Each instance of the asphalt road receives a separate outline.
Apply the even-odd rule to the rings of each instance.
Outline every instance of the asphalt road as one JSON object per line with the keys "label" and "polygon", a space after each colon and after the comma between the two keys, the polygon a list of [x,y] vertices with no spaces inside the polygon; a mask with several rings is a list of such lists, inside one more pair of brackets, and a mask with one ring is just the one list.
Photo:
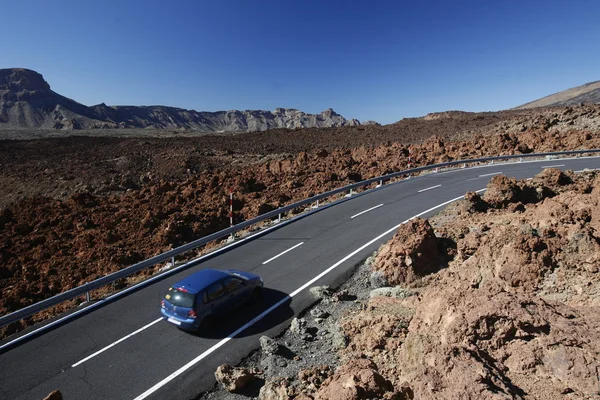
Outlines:
{"label": "asphalt road", "polygon": [[[359,262],[363,260],[390,238],[398,225],[415,216],[429,217],[437,212],[448,202],[462,197],[466,192],[483,189],[494,174],[500,173],[522,179],[533,176],[546,167],[577,170],[600,167],[600,158],[591,157],[494,165],[436,173],[387,185],[330,207],[324,207],[305,217],[276,229],[133,293],[27,342],[14,347],[0,355],[0,399],[41,399],[53,390],[60,389],[65,399],[181,399],[192,398],[214,386],[214,370],[223,363],[235,364],[259,345],[258,339],[262,335],[275,336],[288,326],[291,319],[314,302],[307,288],[318,285],[338,286]],[[162,296],[171,284],[202,268],[235,269],[255,272],[264,278],[266,291],[260,303],[240,308],[208,335],[196,335],[184,332],[160,318],[159,304]],[[253,319],[263,313],[264,317],[253,323]]]}

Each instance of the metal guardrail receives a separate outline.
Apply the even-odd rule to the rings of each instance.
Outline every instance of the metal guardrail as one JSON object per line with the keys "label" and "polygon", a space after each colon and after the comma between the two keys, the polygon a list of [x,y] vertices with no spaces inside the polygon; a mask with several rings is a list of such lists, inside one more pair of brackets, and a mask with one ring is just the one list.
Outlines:
{"label": "metal guardrail", "polygon": [[317,195],[266,213],[247,221],[235,225],[181,246],[85,284],[49,298],[14,312],[0,317],[0,327],[2,327],[30,316],[68,300],[84,295],[89,299],[89,292],[121,279],[166,260],[173,260],[175,256],[202,246],[212,241],[226,237],[236,232],[262,221],[275,218],[282,214],[308,204],[317,202],[322,199],[341,193],[346,192],[378,182],[381,183],[402,176],[428,170],[476,163],[500,160],[547,157],[566,155],[579,155],[589,153],[600,153],[600,149],[592,149],[590,150],[582,150],[497,156],[455,161],[418,167],[389,174],[355,183]]}

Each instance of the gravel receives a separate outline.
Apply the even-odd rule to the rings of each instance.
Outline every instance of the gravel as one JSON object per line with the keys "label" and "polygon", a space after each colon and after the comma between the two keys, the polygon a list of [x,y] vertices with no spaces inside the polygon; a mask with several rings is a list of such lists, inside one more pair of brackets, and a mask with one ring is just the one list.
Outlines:
{"label": "gravel", "polygon": [[237,366],[247,368],[257,368],[264,372],[256,384],[249,387],[242,393],[230,393],[217,384],[212,391],[200,394],[196,399],[228,400],[257,399],[261,384],[277,377],[288,378],[292,385],[298,384],[298,373],[306,368],[318,366],[328,366],[334,369],[340,362],[336,349],[345,347],[347,339],[338,328],[338,323],[349,311],[358,309],[369,299],[372,288],[370,281],[370,265],[374,257],[370,257],[358,265],[353,275],[335,292],[326,286],[314,287],[309,290],[322,299],[292,320],[289,328],[277,338],[260,337],[261,348],[252,353]]}

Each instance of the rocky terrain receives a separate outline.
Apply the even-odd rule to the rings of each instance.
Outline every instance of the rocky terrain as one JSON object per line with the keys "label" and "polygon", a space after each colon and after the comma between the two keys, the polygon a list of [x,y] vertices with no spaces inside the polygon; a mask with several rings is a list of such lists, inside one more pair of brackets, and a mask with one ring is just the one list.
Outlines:
{"label": "rocky terrain", "polygon": [[89,107],[58,94],[51,90],[49,85],[38,72],[14,67],[13,69],[0,69],[0,130],[20,128],[45,128],[66,130],[132,128],[176,129],[180,131],[207,132],[226,132],[230,133],[260,131],[276,128],[293,128],[348,126],[356,126],[361,124],[357,119],[347,120],[330,109],[317,114],[308,114],[295,109],[278,108],[273,111],[252,110],[242,111],[235,110],[212,112],[200,112],[167,106],[108,106],[103,103]]}
{"label": "rocky terrain", "polygon": [[[183,137],[173,136],[152,137],[143,129],[137,137],[119,138],[85,136],[28,140],[0,140],[0,251],[0,313],[10,312],[228,226],[228,189],[234,188],[234,221],[238,222],[309,196],[353,182],[406,168],[410,145],[413,164],[419,165],[498,154],[512,154],[600,147],[600,106],[583,106],[486,113],[449,112],[402,120],[395,124],[320,129],[276,130],[244,134],[244,138],[223,136]],[[66,302],[58,308],[4,328],[1,335],[7,335],[73,305]]]}
{"label": "rocky terrain", "polygon": [[595,81],[573,88],[562,91],[525,104],[516,108],[518,109],[523,109],[541,107],[578,105],[584,103],[600,103],[600,81]]}
{"label": "rocky terrain", "polygon": [[312,287],[316,305],[301,317],[293,320],[290,327],[280,338],[260,338],[261,348],[237,367],[222,365],[215,373],[218,384],[214,390],[197,397],[214,400],[267,399],[319,399],[326,400],[375,399],[600,399],[600,315],[597,311],[600,303],[600,248],[598,232],[600,217],[600,175],[596,170],[577,174],[548,168],[530,181],[518,181],[498,175],[491,180],[484,195],[470,193],[429,220],[415,219],[400,227],[393,238],[361,266],[350,280],[335,291],[325,287]]}

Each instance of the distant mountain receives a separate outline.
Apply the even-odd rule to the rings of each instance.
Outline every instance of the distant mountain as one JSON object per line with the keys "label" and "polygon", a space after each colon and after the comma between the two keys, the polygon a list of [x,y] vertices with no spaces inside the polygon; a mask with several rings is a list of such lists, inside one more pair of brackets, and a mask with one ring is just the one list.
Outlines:
{"label": "distant mountain", "polygon": [[582,103],[600,103],[600,81],[595,81],[547,96],[537,100],[515,107],[515,109],[522,109],[551,106],[557,106],[576,105]]}
{"label": "distant mountain", "polygon": [[0,69],[0,129],[22,128],[72,129],[121,128],[180,128],[205,132],[237,132],[260,131],[276,128],[296,128],[354,126],[360,125],[360,121],[354,119],[348,120],[331,109],[326,110],[318,114],[308,114],[295,109],[277,108],[273,111],[264,111],[260,110],[204,112],[164,106],[108,106],[103,103],[89,107],[62,96],[51,90],[49,85],[39,73],[26,69],[15,68],[11,69]]}

